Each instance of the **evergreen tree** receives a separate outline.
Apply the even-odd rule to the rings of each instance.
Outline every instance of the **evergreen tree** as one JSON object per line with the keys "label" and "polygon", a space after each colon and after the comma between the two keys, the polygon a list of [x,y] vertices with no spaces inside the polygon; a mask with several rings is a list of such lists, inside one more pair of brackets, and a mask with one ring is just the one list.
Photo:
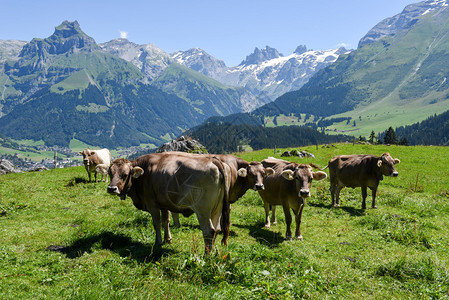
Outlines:
{"label": "evergreen tree", "polygon": [[393,128],[390,126],[386,133],[384,137],[384,144],[398,144],[398,140],[395,132]]}
{"label": "evergreen tree", "polygon": [[368,141],[370,144],[374,144],[375,138],[376,140],[375,134],[376,133],[372,130],[370,135]]}
{"label": "evergreen tree", "polygon": [[409,144],[408,140],[406,139],[408,138],[403,137],[405,138],[402,138],[399,144],[401,145],[408,146]]}

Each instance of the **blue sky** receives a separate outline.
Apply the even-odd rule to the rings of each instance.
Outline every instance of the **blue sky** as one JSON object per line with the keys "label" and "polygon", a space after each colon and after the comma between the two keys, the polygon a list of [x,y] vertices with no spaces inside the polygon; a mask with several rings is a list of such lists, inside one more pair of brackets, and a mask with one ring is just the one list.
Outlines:
{"label": "blue sky", "polygon": [[420,1],[406,0],[282,0],[275,1],[259,0],[228,0],[224,1],[204,0],[178,0],[148,1],[128,0],[123,1],[109,0],[79,0],[75,1],[55,0],[0,0],[0,39],[5,40],[13,39],[29,41],[33,38],[45,38],[53,34],[54,28],[65,20],[72,21],[77,20],[84,32],[95,39],[97,43],[103,43],[125,35],[132,43],[143,44],[152,43],[169,53],[179,50],[185,50],[196,47],[200,48],[217,58],[224,60],[227,66],[236,66],[257,47],[262,48],[269,45],[285,55],[291,54],[298,45],[306,45],[308,49],[321,50],[333,49],[343,45],[349,49],[357,47],[359,39],[381,20],[401,12],[406,5]]}

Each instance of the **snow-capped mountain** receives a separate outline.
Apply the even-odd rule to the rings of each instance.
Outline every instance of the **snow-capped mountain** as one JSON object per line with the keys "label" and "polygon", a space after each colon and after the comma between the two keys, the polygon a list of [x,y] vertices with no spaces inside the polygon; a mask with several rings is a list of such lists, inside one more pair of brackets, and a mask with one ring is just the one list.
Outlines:
{"label": "snow-capped mountain", "polygon": [[212,56],[203,50],[199,48],[193,48],[186,51],[178,51],[170,54],[172,58],[178,63],[203,74],[210,77],[215,79],[219,77],[221,73],[225,71],[227,68],[224,62]]}
{"label": "snow-capped mountain", "polygon": [[359,42],[358,48],[364,45],[375,42],[386,36],[391,36],[396,35],[402,32],[406,32],[413,27],[413,26],[418,20],[418,18],[436,9],[443,7],[448,6],[448,0],[428,0],[408,5],[402,12],[392,17],[384,19],[369,31]]}
{"label": "snow-capped mountain", "polygon": [[[228,68],[222,61],[217,60],[202,50],[198,49],[193,49],[183,52],[177,52],[171,56],[176,62],[194,69],[226,85],[244,87],[250,90],[263,103],[271,102],[279,96],[287,92],[301,88],[309,79],[314,74],[319,70],[335,62],[340,55],[349,52],[343,48],[321,51],[307,50],[306,46],[302,45],[297,47],[294,53],[285,57],[275,49],[267,46],[263,49],[255,48],[254,52],[246,57],[244,61],[237,66]],[[214,64],[210,64],[211,60]]]}
{"label": "snow-capped mountain", "polygon": [[120,38],[98,45],[104,50],[121,58],[131,62],[151,80],[159,76],[169,64],[174,63],[169,54],[164,51],[153,44],[150,43],[145,45],[138,45],[123,38]]}

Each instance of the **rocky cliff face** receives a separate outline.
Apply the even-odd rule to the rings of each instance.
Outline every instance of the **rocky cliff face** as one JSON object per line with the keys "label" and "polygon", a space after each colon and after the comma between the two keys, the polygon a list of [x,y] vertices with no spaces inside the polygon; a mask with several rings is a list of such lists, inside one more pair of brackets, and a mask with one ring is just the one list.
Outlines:
{"label": "rocky cliff face", "polygon": [[152,80],[161,74],[169,64],[174,63],[169,54],[164,51],[153,44],[139,45],[131,42],[126,39],[120,38],[101,44],[100,47],[104,50],[134,64],[141,72],[145,74],[148,79]]}
{"label": "rocky cliff face", "polygon": [[386,36],[392,36],[397,34],[406,32],[411,29],[418,20],[418,18],[436,9],[448,6],[448,0],[428,0],[406,6],[402,12],[390,18],[385,19],[379,23],[368,32],[359,42],[358,48],[362,47],[363,45],[375,42]]}
{"label": "rocky cliff face", "polygon": [[12,60],[14,61],[19,59],[19,54],[23,47],[27,42],[26,41],[14,40],[0,40],[0,63],[3,63],[8,60]]}

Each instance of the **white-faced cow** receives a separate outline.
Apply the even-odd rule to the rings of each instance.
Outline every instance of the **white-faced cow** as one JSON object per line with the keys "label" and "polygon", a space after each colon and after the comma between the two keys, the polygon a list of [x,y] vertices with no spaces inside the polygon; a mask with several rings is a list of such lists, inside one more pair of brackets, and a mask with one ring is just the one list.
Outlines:
{"label": "white-faced cow", "polygon": [[169,211],[189,215],[195,213],[202,231],[207,253],[211,250],[218,231],[222,230],[224,234],[222,242],[226,245],[229,232],[229,184],[230,170],[228,166],[215,157],[211,156],[191,155],[179,152],[165,152],[145,155],[131,161],[124,159],[115,159],[109,170],[111,181],[107,189],[108,193],[118,195],[124,200],[127,194],[131,197],[136,208],[147,211],[152,215],[153,223],[156,233],[156,244],[162,244],[161,225],[161,218],[164,231],[164,243],[171,243],[171,235],[169,229]]}
{"label": "white-faced cow", "polygon": [[340,205],[339,195],[341,190],[345,187],[350,187],[352,188],[361,187],[362,193],[362,209],[366,209],[367,188],[372,189],[372,208],[377,208],[376,203],[376,193],[380,180],[383,180],[383,175],[395,177],[399,175],[394,166],[394,165],[399,163],[400,159],[393,159],[389,153],[384,153],[379,157],[372,155],[342,155],[334,157],[329,161],[328,166],[323,169],[329,168],[330,184],[331,184],[330,188],[332,200],[332,204],[334,207]]}
{"label": "white-faced cow", "polygon": [[[227,154],[222,154],[218,155],[213,155],[229,166],[231,174],[230,179],[229,202],[230,204],[234,203],[246,193],[249,189],[258,190],[264,190],[263,177],[273,175],[275,171],[271,168],[265,168],[260,162],[256,161],[248,162],[245,160],[236,156]],[[178,214],[174,213],[172,214],[175,226],[178,227],[180,223]]]}
{"label": "white-faced cow", "polygon": [[270,206],[282,205],[284,211],[286,223],[286,240],[292,239],[291,228],[292,218],[290,212],[291,208],[295,216],[296,223],[295,236],[298,239],[302,239],[300,228],[302,213],[305,204],[306,198],[310,196],[310,191],[312,180],[321,180],[327,177],[326,173],[319,171],[315,173],[311,167],[319,168],[312,164],[300,164],[270,157],[262,161],[264,168],[274,168],[275,174],[264,179],[265,189],[258,191],[264,203],[266,222],[266,227],[270,227],[270,223],[269,216]]}
{"label": "white-faced cow", "polygon": [[96,166],[100,164],[104,164],[108,166],[111,164],[111,160],[112,158],[109,150],[105,148],[106,149],[96,150],[91,150],[86,148],[84,151],[79,152],[83,157],[83,162],[89,177],[89,182],[91,182],[91,172],[94,172],[95,182],[97,182],[97,173]]}

